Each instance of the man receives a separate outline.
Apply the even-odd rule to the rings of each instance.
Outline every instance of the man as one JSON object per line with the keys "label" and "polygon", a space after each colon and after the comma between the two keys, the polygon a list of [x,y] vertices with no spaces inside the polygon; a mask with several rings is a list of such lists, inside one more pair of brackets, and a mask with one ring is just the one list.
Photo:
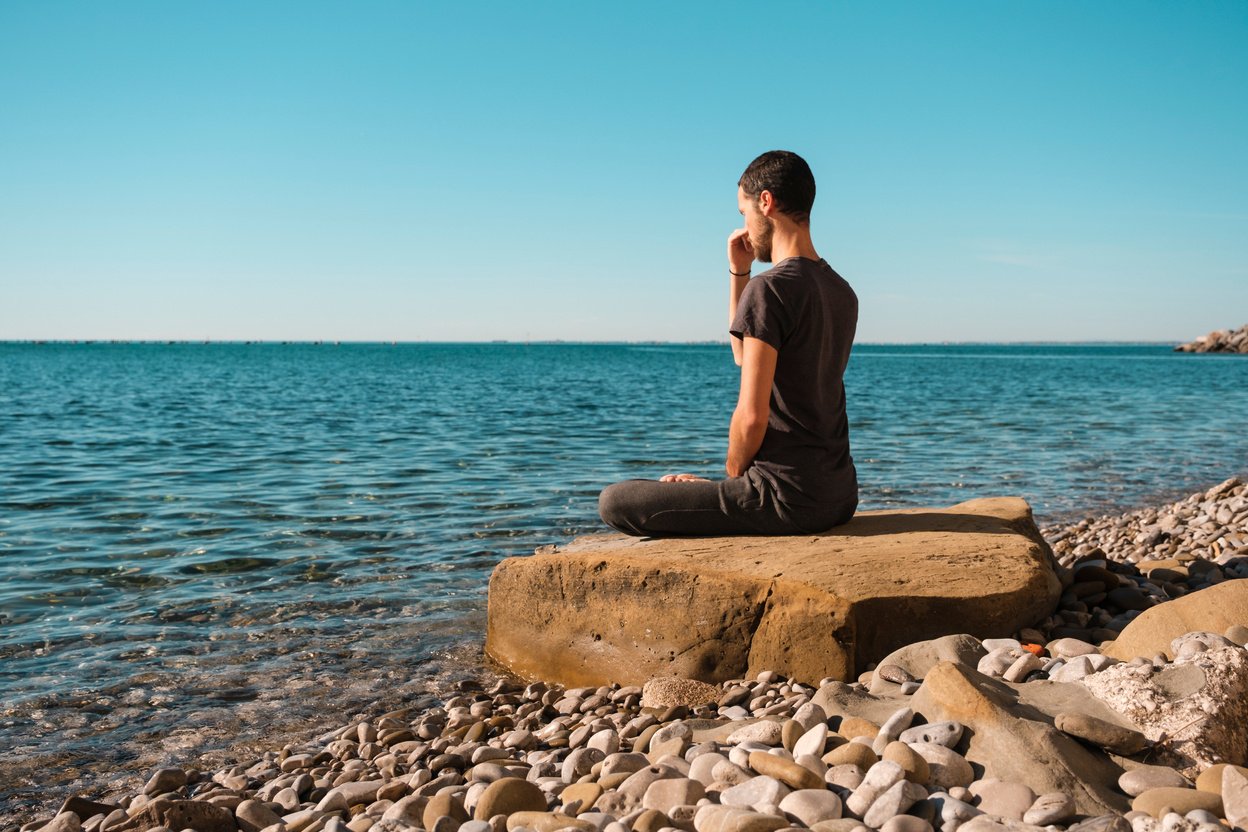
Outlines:
{"label": "man", "polygon": [[[807,163],[793,152],[771,151],[753,160],[739,180],[738,205],[746,224],[727,238],[730,279],[729,315],[732,352],[741,372],[739,399],[730,424],[725,480],[713,481],[687,474],[669,474],[658,480],[629,480],[609,486],[600,495],[599,513],[607,524],[630,535],[814,534],[849,520],[858,503],[856,472],[850,453],[843,378],[857,324],[857,298],[850,286],[814,251],[808,220],[815,196],[815,181]],[[751,279],[751,262],[772,263],[777,265]]]}

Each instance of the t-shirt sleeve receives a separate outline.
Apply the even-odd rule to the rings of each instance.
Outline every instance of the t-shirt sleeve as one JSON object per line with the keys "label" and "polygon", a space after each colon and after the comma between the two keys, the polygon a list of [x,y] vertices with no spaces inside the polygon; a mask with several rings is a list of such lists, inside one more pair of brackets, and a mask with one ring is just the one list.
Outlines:
{"label": "t-shirt sleeve", "polygon": [[756,338],[779,350],[791,332],[791,322],[787,311],[769,283],[755,277],[748,282],[740,297],[736,314],[729,328],[729,333],[740,338],[749,337]]}

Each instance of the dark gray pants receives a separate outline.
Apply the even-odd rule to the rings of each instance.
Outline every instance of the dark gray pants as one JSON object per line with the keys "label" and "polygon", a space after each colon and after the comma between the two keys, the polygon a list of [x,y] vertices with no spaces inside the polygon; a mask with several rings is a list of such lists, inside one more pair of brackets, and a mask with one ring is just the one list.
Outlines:
{"label": "dark gray pants", "polygon": [[599,502],[600,515],[605,523],[621,532],[637,536],[796,535],[818,533],[845,522],[852,517],[857,505],[857,498],[839,505],[801,510],[786,506],[778,500],[773,490],[766,481],[747,472],[745,476],[716,481],[673,482],[633,479],[614,484],[601,491]]}

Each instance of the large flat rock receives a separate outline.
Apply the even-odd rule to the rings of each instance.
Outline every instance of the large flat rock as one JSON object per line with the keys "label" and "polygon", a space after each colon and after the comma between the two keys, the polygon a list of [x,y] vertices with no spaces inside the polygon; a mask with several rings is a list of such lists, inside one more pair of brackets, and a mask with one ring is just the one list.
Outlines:
{"label": "large flat rock", "polygon": [[491,574],[486,653],[517,675],[570,685],[635,684],[666,674],[715,682],[772,669],[811,684],[823,678],[852,679],[871,662],[910,642],[967,632],[982,638],[1006,636],[1051,614],[1060,591],[1049,550],[1039,534],[1027,503],[1015,497],[972,500],[944,509],[863,512],[841,527],[817,536],[638,539],[616,534],[580,537],[568,545],[502,561]]}

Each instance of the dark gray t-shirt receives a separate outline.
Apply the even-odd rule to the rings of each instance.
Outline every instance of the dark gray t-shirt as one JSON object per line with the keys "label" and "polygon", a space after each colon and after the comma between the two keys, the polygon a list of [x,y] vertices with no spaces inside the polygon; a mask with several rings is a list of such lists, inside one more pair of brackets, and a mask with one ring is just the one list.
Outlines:
{"label": "dark gray t-shirt", "polygon": [[792,256],[750,280],[743,291],[729,331],[737,337],[754,337],[778,349],[778,358],[771,398],[768,429],[752,466],[774,487],[778,499],[787,507],[807,517],[827,512],[830,516],[848,503],[857,504],[857,479],[850,449],[843,376],[856,330],[858,301],[850,285],[824,261]]}

